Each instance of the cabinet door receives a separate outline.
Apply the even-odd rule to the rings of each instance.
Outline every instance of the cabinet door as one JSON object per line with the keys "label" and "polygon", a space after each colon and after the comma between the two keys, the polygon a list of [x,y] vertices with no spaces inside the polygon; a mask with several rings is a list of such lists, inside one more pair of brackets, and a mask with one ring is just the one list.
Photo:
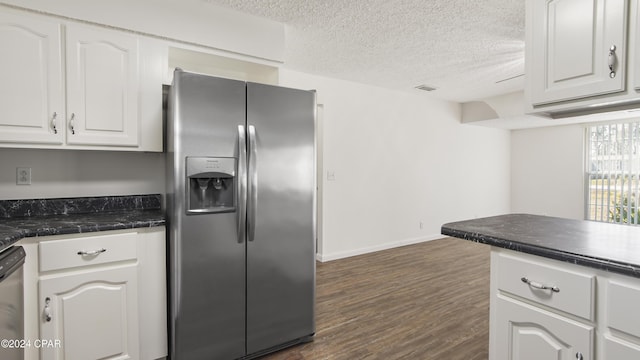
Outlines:
{"label": "cabinet door", "polygon": [[612,338],[604,338],[604,352],[603,359],[640,359],[640,346],[628,343]]}
{"label": "cabinet door", "polygon": [[606,282],[607,297],[605,303],[605,313],[604,322],[608,328],[614,331],[619,331],[633,336],[637,339],[640,339],[640,314],[637,310],[637,307],[640,302],[640,282],[635,279],[631,278],[626,280],[616,279],[610,280]]}
{"label": "cabinet door", "polygon": [[[527,54],[528,90],[531,103],[537,105],[625,91],[626,61],[626,37],[628,5],[626,0],[528,0],[527,5],[527,26],[530,33],[527,39]],[[610,60],[615,74],[612,78],[609,67]],[[609,50],[615,45],[615,51]]]}
{"label": "cabinet door", "polygon": [[64,114],[60,27],[58,23],[44,20],[40,17],[19,15],[3,9],[0,13],[0,48],[3,49],[0,71],[0,136],[0,142],[24,144],[62,144],[64,132]]}
{"label": "cabinet door", "polygon": [[[41,276],[39,286],[40,306],[42,310],[40,338],[53,342],[53,346],[42,347],[41,360],[56,359],[121,359],[138,358],[138,338],[137,281],[135,265],[80,273],[75,272],[71,275]],[[51,316],[47,322],[47,314]]]}
{"label": "cabinet door", "polygon": [[138,66],[138,43],[135,37],[126,33],[114,32],[69,23],[67,27],[67,51],[66,55],[67,67],[67,143],[73,145],[138,146],[139,119],[138,114],[139,91]]}
{"label": "cabinet door", "polygon": [[491,349],[491,359],[498,360],[593,360],[592,354],[594,349],[595,329],[592,327],[517,301],[498,295],[495,304],[496,320],[491,329],[495,338],[493,342],[497,348]]}

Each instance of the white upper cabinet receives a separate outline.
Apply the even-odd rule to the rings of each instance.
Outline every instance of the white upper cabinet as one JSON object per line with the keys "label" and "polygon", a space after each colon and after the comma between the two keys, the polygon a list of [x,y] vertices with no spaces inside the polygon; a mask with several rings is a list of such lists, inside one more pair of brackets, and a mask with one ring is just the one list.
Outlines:
{"label": "white upper cabinet", "polygon": [[626,37],[628,8],[626,0],[537,0],[529,1],[527,11],[530,40],[527,60],[528,66],[529,95],[532,104],[537,105],[619,92],[625,90],[626,80]]}
{"label": "white upper cabinet", "polygon": [[0,142],[43,144],[62,144],[64,139],[64,113],[61,45],[61,27],[59,23],[36,18],[28,18],[5,12],[0,12],[0,47],[3,51],[0,72],[0,88],[2,92],[0,99]]}
{"label": "white upper cabinet", "polygon": [[138,146],[138,115],[138,39],[131,35],[118,32],[107,32],[102,29],[73,24],[66,25],[67,100],[67,113],[68,125],[67,140],[68,144]]}
{"label": "white upper cabinet", "polygon": [[526,65],[525,112],[555,117],[561,117],[598,112],[605,112],[640,108],[640,0],[526,0],[526,35],[525,58]]}
{"label": "white upper cabinet", "polygon": [[162,79],[166,65],[166,48],[156,40],[121,31],[56,19],[56,18],[1,8],[0,17],[0,46],[8,51],[3,52],[3,65],[0,72],[0,134],[0,147],[56,148],[145,151],[162,151]]}

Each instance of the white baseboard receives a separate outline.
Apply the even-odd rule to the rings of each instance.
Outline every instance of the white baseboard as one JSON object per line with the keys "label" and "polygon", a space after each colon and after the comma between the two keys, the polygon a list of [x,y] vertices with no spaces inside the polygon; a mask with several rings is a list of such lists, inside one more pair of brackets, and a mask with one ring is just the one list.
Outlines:
{"label": "white baseboard", "polygon": [[412,238],[380,244],[378,245],[339,252],[326,254],[316,254],[316,260],[322,262],[326,262],[339,259],[385,250],[408,245],[420,243],[433,240],[445,238],[445,236],[440,234],[427,237]]}

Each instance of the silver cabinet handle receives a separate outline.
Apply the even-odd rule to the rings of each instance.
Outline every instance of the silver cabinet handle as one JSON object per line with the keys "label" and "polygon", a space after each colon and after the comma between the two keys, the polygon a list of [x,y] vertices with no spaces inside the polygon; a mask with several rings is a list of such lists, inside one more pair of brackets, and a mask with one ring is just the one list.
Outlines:
{"label": "silver cabinet handle", "polygon": [[256,218],[257,208],[258,187],[257,186],[258,179],[257,168],[257,147],[256,130],[253,125],[249,125],[248,130],[249,143],[248,172],[248,213],[247,217],[248,225],[248,241],[254,241],[255,237]]}
{"label": "silver cabinet handle", "polygon": [[529,280],[527,277],[522,277],[521,280],[524,284],[525,283],[534,288],[542,290],[550,290],[553,292],[559,293],[560,289],[556,286],[551,286],[545,285],[541,283]]}
{"label": "silver cabinet handle", "polygon": [[238,125],[238,176],[237,180],[238,188],[237,200],[238,204],[237,209],[238,243],[243,243],[246,236],[246,227],[247,215],[246,211],[247,191],[247,174],[246,170],[247,160],[247,148],[245,127],[242,125]]}
{"label": "silver cabinet handle", "polygon": [[52,118],[51,123],[52,129],[55,135],[56,133],[57,135],[56,120],[57,116],[57,112],[54,112]]}
{"label": "silver cabinet handle", "polygon": [[75,113],[72,113],[71,116],[69,124],[72,136],[73,135],[75,134],[74,123],[75,117]]}
{"label": "silver cabinet handle", "polygon": [[583,360],[583,354],[581,352],[577,352],[576,355],[576,359],[581,360]]}
{"label": "silver cabinet handle", "polygon": [[612,45],[609,50],[608,61],[608,67],[610,72],[609,75],[611,79],[615,78],[616,74],[615,69],[617,61],[616,52],[616,46]]}
{"label": "silver cabinet handle", "polygon": [[85,250],[78,251],[77,254],[83,256],[94,256],[107,251],[107,249],[103,248],[101,248],[101,249],[85,251]]}
{"label": "silver cabinet handle", "polygon": [[51,313],[50,304],[51,299],[48,297],[45,300],[45,305],[43,311],[43,317],[46,322],[48,322],[52,321],[52,317]]}

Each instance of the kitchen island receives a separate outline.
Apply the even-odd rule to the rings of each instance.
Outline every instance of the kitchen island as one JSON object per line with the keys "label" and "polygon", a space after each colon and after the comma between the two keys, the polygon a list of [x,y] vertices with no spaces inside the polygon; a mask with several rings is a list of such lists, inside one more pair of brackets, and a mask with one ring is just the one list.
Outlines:
{"label": "kitchen island", "polygon": [[525,214],[510,214],[444,224],[441,230],[442,234],[493,246],[586,266],[640,278],[640,227],[626,226],[604,223]]}
{"label": "kitchen island", "polygon": [[640,303],[640,228],[636,227],[524,214],[512,214],[450,223],[442,225],[442,234],[489,245],[491,250],[490,360],[596,359],[640,359],[640,312],[637,308]]}

